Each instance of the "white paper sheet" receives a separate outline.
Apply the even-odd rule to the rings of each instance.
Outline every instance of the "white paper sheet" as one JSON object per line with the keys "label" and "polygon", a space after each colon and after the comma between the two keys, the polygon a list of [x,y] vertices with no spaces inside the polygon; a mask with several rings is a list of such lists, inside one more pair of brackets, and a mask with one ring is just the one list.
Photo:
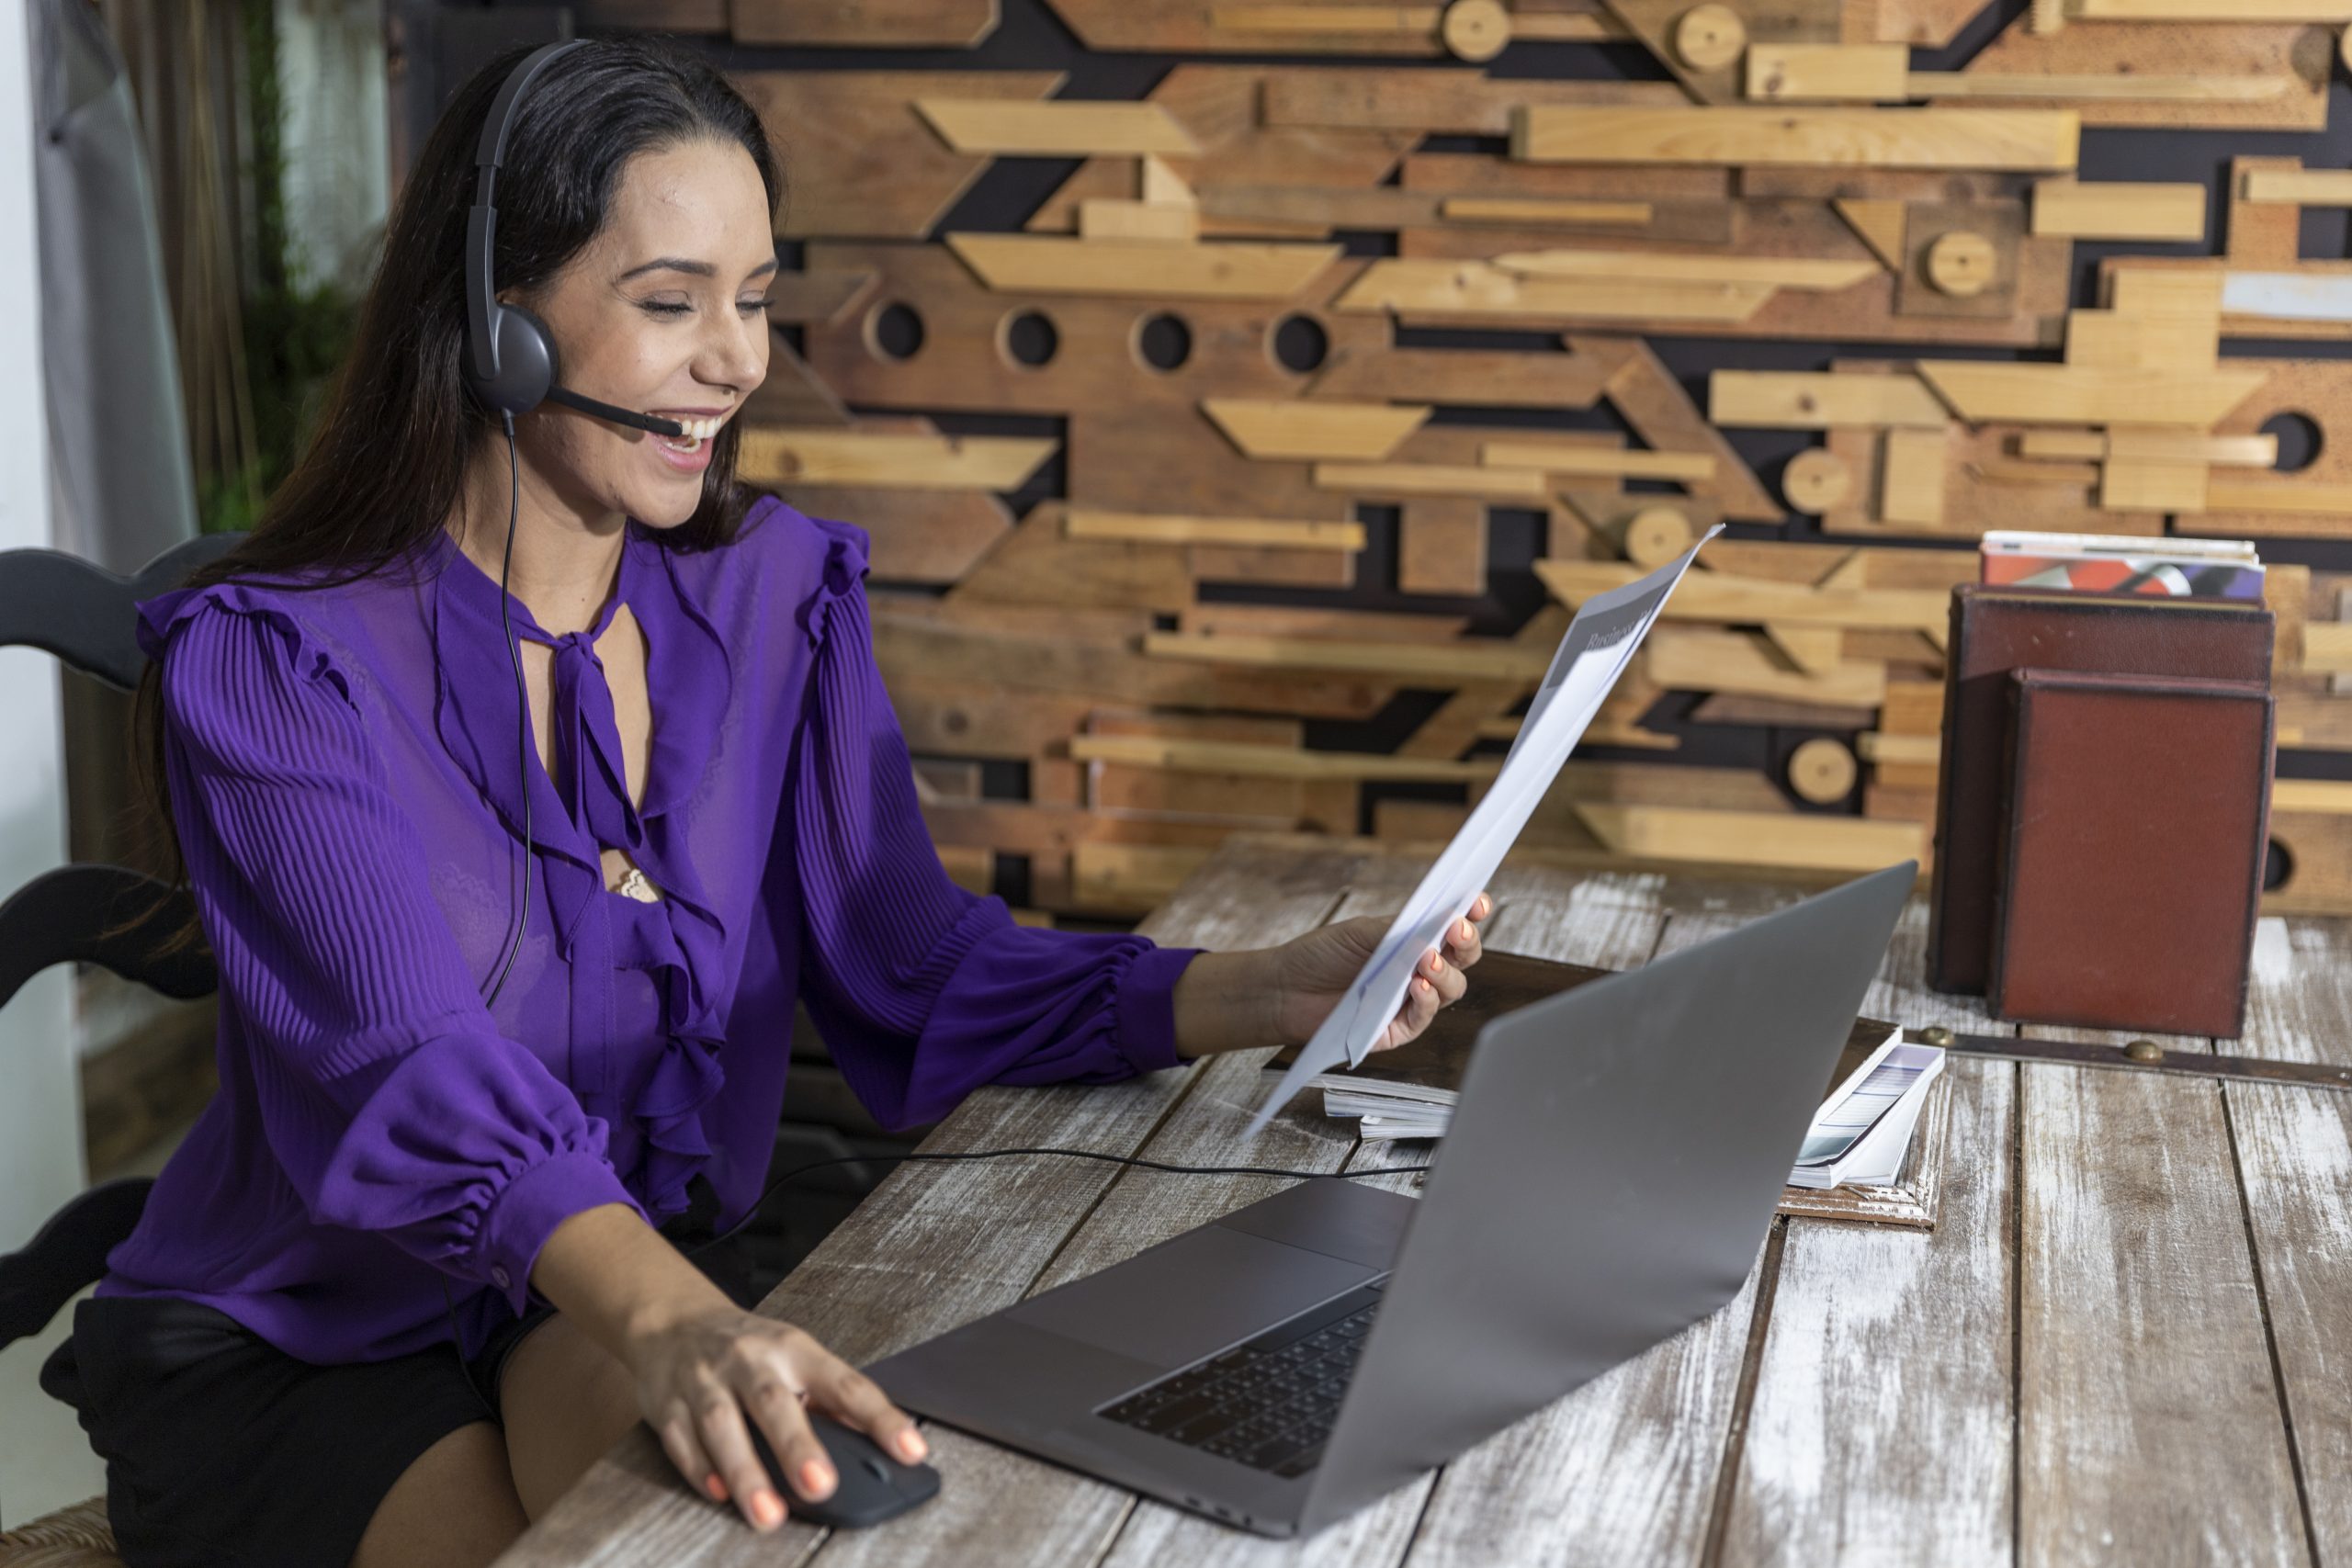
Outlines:
{"label": "white paper sheet", "polygon": [[1401,1007],[1419,960],[1467,910],[1489,881],[1692,560],[1719,525],[1675,561],[1624,587],[1595,596],[1581,606],[1566,632],[1495,781],[1400,911],[1374,955],[1253,1117],[1246,1132],[1253,1135],[1311,1079],[1341,1064],[1359,1065]]}

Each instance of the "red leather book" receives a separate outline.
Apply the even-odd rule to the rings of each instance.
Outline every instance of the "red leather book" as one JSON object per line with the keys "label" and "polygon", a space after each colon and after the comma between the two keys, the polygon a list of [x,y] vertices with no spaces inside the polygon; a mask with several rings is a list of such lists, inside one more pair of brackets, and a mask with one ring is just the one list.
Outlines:
{"label": "red leather book", "polygon": [[2275,630],[2272,615],[2259,605],[2222,601],[2111,597],[2083,593],[1962,585],[1953,590],[1928,954],[1928,982],[1939,990],[1982,995],[1990,981],[1994,944],[1994,897],[2003,840],[2009,675],[2018,669],[2236,680],[2267,687]]}
{"label": "red leather book", "polygon": [[1996,938],[1989,995],[1994,1012],[2007,1020],[2231,1038],[2242,1032],[2250,959],[2267,851],[2267,811],[2274,753],[2274,703],[2259,682],[2025,671],[2012,677],[2014,722],[2007,835],[1996,901]]}

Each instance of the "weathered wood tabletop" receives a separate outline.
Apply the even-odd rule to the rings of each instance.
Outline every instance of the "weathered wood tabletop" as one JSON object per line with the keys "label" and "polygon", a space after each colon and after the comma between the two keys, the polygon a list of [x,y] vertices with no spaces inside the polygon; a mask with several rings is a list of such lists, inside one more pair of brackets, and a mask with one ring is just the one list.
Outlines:
{"label": "weathered wood tabletop", "polygon": [[[945,1485],[934,1502],[882,1528],[831,1536],[794,1523],[766,1538],[688,1491],[640,1427],[501,1560],[507,1564],[1104,1564],[1893,1563],[2324,1562],[2352,1566],[2352,1093],[1955,1057],[1948,1182],[1933,1232],[1778,1218],[1744,1291],[1727,1308],[1312,1540],[1286,1544],[1256,1538],[935,1425],[927,1428]],[[1091,1161],[1043,1158],[902,1167],[763,1304],[862,1363],[1134,1253],[1278,1188],[1274,1179],[1155,1173]],[[1353,1138],[1303,1100],[1253,1144],[1239,1139],[1267,1053],[1251,1051],[1113,1087],[983,1090],[957,1111],[926,1145],[939,1151],[1053,1144],[1192,1164],[1246,1162],[1314,1171],[1412,1160]],[[1513,864],[1495,880],[1489,948],[1623,968],[1690,945],[1800,896],[1791,888]],[[1369,841],[1283,836],[1234,839],[1141,929],[1162,942],[1224,949],[1270,944],[1336,918],[1395,911],[1427,864]],[[2261,922],[2245,1055],[2352,1061],[2352,922],[2296,919]],[[1914,901],[1864,1010],[1879,1017],[2001,1033],[1974,1005],[1923,987],[1924,906]]]}

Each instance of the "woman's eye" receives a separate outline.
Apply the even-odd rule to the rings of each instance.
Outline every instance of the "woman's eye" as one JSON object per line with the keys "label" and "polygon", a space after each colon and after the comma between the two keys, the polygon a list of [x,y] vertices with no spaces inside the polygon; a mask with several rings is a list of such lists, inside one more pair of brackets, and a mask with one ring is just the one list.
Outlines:
{"label": "woman's eye", "polygon": [[768,310],[774,303],[773,296],[764,296],[755,299],[739,300],[739,308],[746,311]]}
{"label": "woman's eye", "polygon": [[673,316],[688,313],[692,307],[686,303],[648,300],[640,302],[642,308],[652,313]]}

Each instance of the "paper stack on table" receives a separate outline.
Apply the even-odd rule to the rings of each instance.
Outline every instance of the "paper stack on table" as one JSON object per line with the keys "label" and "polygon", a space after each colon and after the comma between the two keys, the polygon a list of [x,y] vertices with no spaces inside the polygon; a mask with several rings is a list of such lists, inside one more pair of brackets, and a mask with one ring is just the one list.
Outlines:
{"label": "paper stack on table", "polygon": [[1439,946],[1443,934],[1469,908],[1500,863],[1701,547],[1721,531],[1718,525],[1679,558],[1632,583],[1587,600],[1567,628],[1498,773],[1476,808],[1407,902],[1371,959],[1250,1121],[1246,1132],[1253,1135],[1311,1079],[1342,1063],[1360,1064],[1399,1010],[1422,953]]}

